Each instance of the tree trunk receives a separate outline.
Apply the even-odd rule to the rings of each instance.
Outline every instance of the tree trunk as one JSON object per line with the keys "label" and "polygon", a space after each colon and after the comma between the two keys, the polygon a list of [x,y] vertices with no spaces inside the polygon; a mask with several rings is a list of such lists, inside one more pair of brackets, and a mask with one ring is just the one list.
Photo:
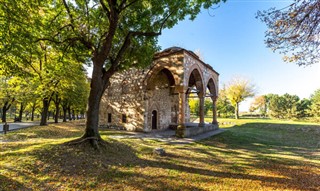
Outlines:
{"label": "tree trunk", "polygon": [[59,104],[57,108],[57,105],[56,107],[55,120],[54,118],[56,124],[57,122],[58,124],[59,114],[59,110],[58,112],[59,108]]}
{"label": "tree trunk", "polygon": [[9,104],[9,101],[7,101],[5,102],[3,107],[2,108],[2,122],[5,123],[6,121],[6,114],[9,109],[10,109],[11,105],[15,100],[14,97],[11,102],[11,104]]}
{"label": "tree trunk", "polygon": [[239,119],[239,103],[236,103],[235,108],[235,119]]}
{"label": "tree trunk", "polygon": [[54,119],[56,124],[57,123],[58,123],[59,116],[60,112],[60,106],[59,108],[60,104],[60,99],[58,95],[59,94],[56,94],[55,105],[55,111],[56,109],[55,114],[55,119]]}
{"label": "tree trunk", "polygon": [[72,119],[75,120],[75,110],[73,108],[72,113]]}
{"label": "tree trunk", "polygon": [[64,122],[68,121],[66,120],[67,116],[67,108],[63,107],[63,122]]}
{"label": "tree trunk", "polygon": [[31,116],[31,121],[34,121],[34,114],[36,107],[35,103],[32,107]]}
{"label": "tree trunk", "polygon": [[20,103],[19,117],[19,121],[21,122],[22,121],[22,117],[24,108],[23,103]]}
{"label": "tree trunk", "polygon": [[87,115],[85,132],[82,138],[91,137],[93,137],[97,139],[101,139],[98,129],[99,121],[99,110],[101,98],[104,91],[107,83],[103,81],[102,75],[102,71],[97,68],[99,67],[94,67],[92,76],[90,93],[89,95],[88,102]]}
{"label": "tree trunk", "polygon": [[5,123],[6,121],[6,110],[7,112],[6,107],[6,103],[2,108],[2,122]]}
{"label": "tree trunk", "polygon": [[50,103],[50,102],[48,98],[44,98],[43,101],[43,107],[41,117],[40,125],[42,126],[47,125],[47,119],[48,111]]}
{"label": "tree trunk", "polygon": [[68,109],[68,118],[70,122],[72,119],[71,113],[71,109],[69,105],[67,111]]}

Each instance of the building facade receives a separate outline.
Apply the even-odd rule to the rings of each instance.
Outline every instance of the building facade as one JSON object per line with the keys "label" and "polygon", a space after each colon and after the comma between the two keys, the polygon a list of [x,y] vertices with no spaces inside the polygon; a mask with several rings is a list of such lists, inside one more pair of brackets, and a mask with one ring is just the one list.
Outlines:
{"label": "building facade", "polygon": [[190,123],[190,112],[188,98],[199,98],[199,126],[205,126],[204,119],[204,100],[208,97],[212,100],[213,110],[212,124],[217,124],[216,113],[216,102],[218,94],[218,80],[219,74],[209,65],[200,60],[198,56],[192,52],[178,47],[173,47],[155,54],[153,62],[147,69],[139,69],[133,68],[120,73],[115,74],[110,81],[111,83],[109,87],[102,98],[100,106],[100,126],[106,126],[123,128],[130,131],[141,131],[148,132],[154,129],[165,129],[170,127],[185,128],[186,124]]}

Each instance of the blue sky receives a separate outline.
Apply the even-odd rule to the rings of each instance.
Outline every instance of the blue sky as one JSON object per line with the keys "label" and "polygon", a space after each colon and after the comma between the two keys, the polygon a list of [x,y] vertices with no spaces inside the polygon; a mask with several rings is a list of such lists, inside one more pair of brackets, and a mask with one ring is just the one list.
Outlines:
{"label": "blue sky", "polygon": [[[181,22],[173,28],[165,30],[159,38],[159,45],[164,49],[173,46],[178,46],[193,51],[200,50],[205,62],[211,65],[214,69],[220,73],[220,85],[229,81],[235,76],[241,76],[250,80],[255,84],[258,95],[270,93],[282,94],[286,93],[298,95],[301,98],[308,98],[315,90],[320,88],[320,63],[307,67],[300,67],[292,63],[286,63],[282,61],[282,54],[274,53],[264,45],[264,33],[267,29],[264,23],[254,17],[258,10],[265,10],[272,7],[282,8],[293,2],[291,1],[259,0],[230,0],[214,10],[203,10],[194,21],[185,20]],[[250,99],[240,105],[240,110],[245,111],[252,100]]]}

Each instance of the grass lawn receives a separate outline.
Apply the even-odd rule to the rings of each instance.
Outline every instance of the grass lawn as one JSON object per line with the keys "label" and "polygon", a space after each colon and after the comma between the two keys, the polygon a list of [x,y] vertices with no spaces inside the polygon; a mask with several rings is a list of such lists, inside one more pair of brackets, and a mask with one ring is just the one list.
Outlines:
{"label": "grass lawn", "polygon": [[[147,139],[111,139],[111,135],[129,133],[121,131],[101,130],[102,137],[107,141],[107,147],[101,147],[101,152],[99,153],[82,144],[69,146],[62,143],[77,138],[82,134],[84,127],[83,123],[77,122],[54,124],[44,127],[36,127],[10,132],[6,135],[0,135],[0,190],[129,190],[238,190],[320,190],[320,126],[304,123],[246,119],[240,120],[220,119],[221,128],[228,129],[224,133],[192,144],[171,144],[164,142]],[[153,154],[153,149],[158,147],[165,148],[167,155],[163,157]]]}

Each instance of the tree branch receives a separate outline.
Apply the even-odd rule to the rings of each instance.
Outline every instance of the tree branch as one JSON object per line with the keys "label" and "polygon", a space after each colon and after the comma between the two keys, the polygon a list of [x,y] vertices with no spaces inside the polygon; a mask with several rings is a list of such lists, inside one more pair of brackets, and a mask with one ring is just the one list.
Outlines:
{"label": "tree branch", "polygon": [[121,11],[125,10],[126,9],[132,5],[139,1],[140,0],[134,0],[126,5],[125,2],[126,4],[126,0],[123,0],[120,6],[121,7]]}
{"label": "tree branch", "polygon": [[105,4],[103,0],[100,0],[100,3],[103,9],[107,14],[107,16],[110,20],[110,12],[106,5]]}
{"label": "tree branch", "polygon": [[70,9],[65,0],[63,0],[64,7],[66,8],[68,15],[70,19],[71,26],[73,31],[75,31],[74,26],[74,22],[73,15],[71,13]]}
{"label": "tree branch", "polygon": [[151,32],[133,31],[129,31],[125,38],[124,42],[121,47],[115,59],[110,59],[111,65],[107,72],[106,70],[103,75],[104,80],[107,80],[107,78],[117,71],[119,66],[120,61],[123,57],[128,47],[130,46],[131,42],[131,38],[134,36],[141,36],[150,37],[157,36],[161,35],[163,27],[169,18],[174,12],[173,10],[162,22],[160,26],[159,32]]}

